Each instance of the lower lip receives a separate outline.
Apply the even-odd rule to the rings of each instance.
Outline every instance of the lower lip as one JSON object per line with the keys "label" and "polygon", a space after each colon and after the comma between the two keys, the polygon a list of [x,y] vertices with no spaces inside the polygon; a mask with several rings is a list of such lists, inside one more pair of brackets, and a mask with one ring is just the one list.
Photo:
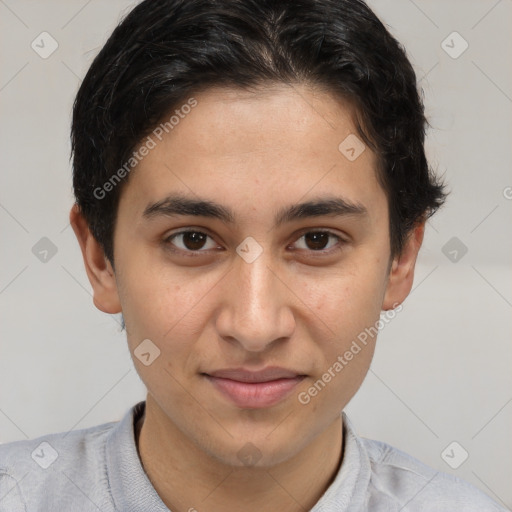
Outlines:
{"label": "lower lip", "polygon": [[214,377],[207,375],[208,380],[224,395],[241,408],[263,408],[272,406],[278,403],[289,395],[294,388],[303,380],[303,376],[292,378],[286,378],[265,382],[251,383],[236,381],[230,379]]}

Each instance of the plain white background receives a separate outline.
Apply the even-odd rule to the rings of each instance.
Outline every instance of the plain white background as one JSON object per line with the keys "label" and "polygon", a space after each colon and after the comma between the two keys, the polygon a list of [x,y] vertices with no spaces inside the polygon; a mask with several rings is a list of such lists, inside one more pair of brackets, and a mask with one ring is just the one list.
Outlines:
{"label": "plain white background", "polygon": [[[433,128],[428,131],[427,150],[432,166],[445,176],[452,191],[445,207],[428,223],[424,245],[419,258],[414,288],[397,317],[381,331],[373,364],[363,387],[345,410],[361,435],[390,443],[438,469],[461,476],[512,509],[512,371],[512,316],[510,219],[512,210],[511,137],[512,72],[509,64],[512,47],[508,21],[512,14],[511,0],[372,0],[369,4],[407,50],[424,91],[427,114]],[[145,390],[134,369],[118,319],[95,310],[77,242],[67,220],[72,201],[69,133],[71,105],[83,75],[115,26],[136,2],[116,0],[68,1],[0,0],[0,131],[1,150],[0,226],[1,230],[0,303],[0,443],[119,420],[129,407],[145,397]],[[33,50],[30,43],[46,30],[59,46],[46,60]],[[42,263],[31,249],[46,236],[58,251]],[[440,455],[454,441],[458,443],[448,449],[453,466],[467,452],[470,456],[455,470]]]}

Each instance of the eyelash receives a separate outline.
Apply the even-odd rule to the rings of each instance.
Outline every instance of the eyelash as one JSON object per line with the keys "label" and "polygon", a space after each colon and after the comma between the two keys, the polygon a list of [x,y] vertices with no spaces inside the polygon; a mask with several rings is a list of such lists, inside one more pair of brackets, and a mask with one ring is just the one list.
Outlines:
{"label": "eyelash", "polygon": [[[163,241],[167,249],[174,253],[178,253],[187,257],[197,257],[204,253],[208,253],[208,250],[187,250],[176,248],[171,244],[171,241],[178,236],[189,233],[198,233],[206,236],[212,238],[208,233],[199,230],[191,229],[187,229],[172,234],[164,239]],[[327,230],[318,229],[316,230],[311,230],[302,232],[297,240],[298,241],[306,235],[312,233],[317,234],[321,234],[323,233],[335,238],[338,242],[336,246],[329,249],[316,250],[300,249],[298,250],[305,250],[316,255],[328,255],[343,249],[343,245],[348,242],[340,236],[331,231]]]}

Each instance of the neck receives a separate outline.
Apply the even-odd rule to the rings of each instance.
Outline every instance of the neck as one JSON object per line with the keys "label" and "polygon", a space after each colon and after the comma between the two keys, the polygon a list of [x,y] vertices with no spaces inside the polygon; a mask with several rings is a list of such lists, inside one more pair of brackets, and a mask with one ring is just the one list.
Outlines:
{"label": "neck", "polygon": [[246,512],[259,512],[263,510],[279,510],[283,512],[305,512],[314,506],[335,478],[341,464],[343,439],[341,415],[303,450],[288,460],[275,466],[264,468],[228,466],[204,453],[176,428],[169,428],[169,422],[162,422],[148,405],[152,398],[148,395],[145,412],[136,425],[135,432],[137,446],[143,467],[157,493],[168,508],[174,512],[225,512],[238,511],[242,508]]}

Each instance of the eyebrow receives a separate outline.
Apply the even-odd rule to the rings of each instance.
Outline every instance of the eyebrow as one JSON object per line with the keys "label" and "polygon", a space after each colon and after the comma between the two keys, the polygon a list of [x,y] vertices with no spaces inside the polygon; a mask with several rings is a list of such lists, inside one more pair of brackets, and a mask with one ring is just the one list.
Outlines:
{"label": "eyebrow", "polygon": [[[235,224],[236,216],[231,209],[208,199],[197,199],[179,194],[172,194],[157,202],[150,204],[145,208],[142,217],[148,220],[162,216],[168,217],[179,216],[194,216],[211,218],[220,220],[226,224]],[[297,220],[322,216],[362,216],[368,213],[366,207],[359,203],[355,203],[341,197],[329,196],[313,199],[309,201],[285,206],[278,211],[274,219],[274,227]]]}

